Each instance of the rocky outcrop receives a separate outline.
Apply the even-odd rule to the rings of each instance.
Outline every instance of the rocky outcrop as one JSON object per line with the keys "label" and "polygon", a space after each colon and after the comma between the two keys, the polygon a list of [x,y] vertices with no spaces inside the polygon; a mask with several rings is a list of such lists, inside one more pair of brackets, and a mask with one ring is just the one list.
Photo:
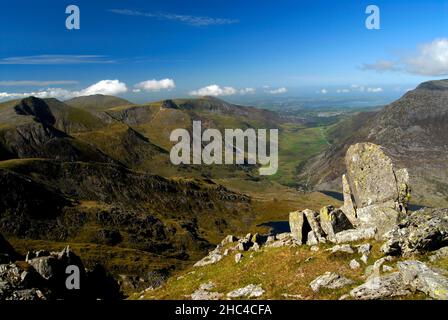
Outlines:
{"label": "rocky outcrop", "polygon": [[227,296],[229,298],[256,298],[261,297],[264,293],[265,292],[260,285],[250,284],[248,286],[234,290],[228,293]]}
{"label": "rocky outcrop", "polygon": [[415,291],[417,290],[423,292],[434,299],[441,300],[448,300],[448,279],[442,275],[432,270],[425,264],[419,261],[404,261],[398,263],[398,268],[403,280],[404,284]]}
{"label": "rocky outcrop", "polygon": [[406,213],[410,190],[407,171],[403,170],[399,171],[395,169],[391,159],[386,155],[380,146],[370,143],[360,143],[351,146],[348,150],[345,159],[347,171],[347,178],[356,206],[355,212],[358,225],[366,227],[376,227],[380,238],[388,231],[397,224],[401,213]]}
{"label": "rocky outcrop", "polygon": [[398,296],[403,296],[412,293],[408,290],[407,290],[402,280],[400,273],[396,271],[396,273],[389,274],[381,277],[380,276],[374,277],[369,278],[365,283],[357,287],[350,291],[350,295],[353,299],[360,300],[372,300],[388,298],[392,298]]}
{"label": "rocky outcrop", "polygon": [[370,143],[360,143],[352,146],[348,149],[345,159],[347,174],[342,176],[344,203],[342,207],[338,209],[331,206],[324,206],[318,214],[308,209],[301,211],[295,211],[290,214],[290,228],[294,239],[303,244],[314,245],[327,240],[337,243],[350,242],[374,238],[382,239],[386,233],[396,226],[401,218],[407,214],[407,207],[410,195],[409,175],[406,169],[395,169],[391,159],[385,154],[380,146]]}
{"label": "rocky outcrop", "polygon": [[[118,283],[100,266],[95,266],[92,270],[87,270],[80,259],[68,246],[60,252],[49,252],[44,250],[29,252],[26,257],[25,261],[18,261],[0,264],[0,300],[43,300],[66,299],[101,299],[112,300],[122,298]],[[69,274],[66,273],[68,266],[76,266],[79,271],[79,277],[80,289],[69,290],[66,285],[66,281]]]}
{"label": "rocky outcrop", "polygon": [[389,232],[385,235],[386,241],[382,247],[384,254],[409,256],[415,253],[422,253],[428,251],[433,251],[448,245],[448,209],[431,209],[427,208],[412,213],[405,218]]}
{"label": "rocky outcrop", "polygon": [[201,284],[197,290],[191,294],[191,299],[194,300],[217,300],[221,299],[224,295],[221,293],[217,292],[213,292],[211,291],[215,286],[216,285],[212,282],[207,282],[209,283],[205,283]]}
{"label": "rocky outcrop", "polygon": [[354,282],[353,280],[346,278],[336,273],[332,272],[326,272],[326,273],[320,276],[313,280],[310,284],[311,289],[315,292],[318,292],[322,289],[337,289],[353,284]]}
{"label": "rocky outcrop", "polygon": [[[370,275],[365,283],[355,288],[350,292],[350,296],[355,299],[366,300],[392,298],[398,296],[408,295],[414,292],[423,292],[431,298],[438,300],[448,300],[448,278],[432,269],[422,262],[413,260],[398,262],[397,265],[399,271],[383,275],[380,274],[380,268],[385,261],[390,261],[389,257],[384,257],[376,261],[374,267],[374,272]],[[390,268],[385,269],[390,271]]]}

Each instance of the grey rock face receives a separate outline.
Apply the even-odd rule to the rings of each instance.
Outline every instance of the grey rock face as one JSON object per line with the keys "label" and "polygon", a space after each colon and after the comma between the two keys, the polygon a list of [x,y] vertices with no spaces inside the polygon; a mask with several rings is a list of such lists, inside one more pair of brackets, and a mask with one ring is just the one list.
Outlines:
{"label": "grey rock face", "polygon": [[42,277],[48,280],[52,278],[56,275],[66,271],[61,269],[64,267],[59,263],[58,259],[52,256],[46,256],[44,257],[40,257],[32,259],[27,261]]}
{"label": "grey rock face", "polygon": [[[410,196],[409,175],[406,169],[395,170],[391,160],[383,151],[380,146],[370,143],[358,143],[350,147],[346,154],[345,160],[347,171],[347,178],[349,187],[345,187],[345,192],[350,189],[356,202],[355,214],[360,227],[377,227],[378,237],[382,238],[384,234],[392,229],[398,222],[402,214],[407,213],[407,204]],[[350,207],[347,194],[347,205]]]}
{"label": "grey rock face", "polygon": [[307,240],[306,244],[309,246],[314,246],[318,244],[320,242],[317,239],[317,237],[314,231],[309,231],[308,233]]}
{"label": "grey rock face", "polygon": [[398,197],[397,183],[392,162],[390,158],[384,153],[380,146],[370,143],[360,143],[351,146],[347,151],[345,159],[348,179],[357,207],[361,208],[375,204],[381,204],[391,200],[395,201]]}
{"label": "grey rock face", "polygon": [[207,265],[214,264],[218,262],[223,258],[223,254],[221,254],[221,252],[219,248],[217,248],[212,251],[205,257],[199,261],[194,264],[194,267],[202,267]]}
{"label": "grey rock face", "polygon": [[329,289],[336,289],[341,288],[354,283],[353,280],[344,277],[339,275],[339,274],[332,272],[327,272],[313,280],[310,284],[311,289],[315,292],[319,292],[320,290],[324,288]]}
{"label": "grey rock face", "polygon": [[407,256],[416,253],[435,250],[448,245],[448,209],[422,209],[411,214],[405,218],[392,230],[385,235],[386,241],[381,249],[385,253],[391,255],[400,255]]}
{"label": "grey rock face", "polygon": [[294,211],[289,214],[289,227],[290,225],[291,236],[300,244],[302,244],[304,239],[306,240],[303,234],[302,235],[303,230],[304,220],[304,215],[302,211]]}
{"label": "grey rock face", "polygon": [[229,298],[239,298],[243,297],[250,298],[256,298],[260,297],[266,292],[262,289],[261,285],[250,284],[248,286],[234,290],[228,293],[227,296]]}
{"label": "grey rock face", "polygon": [[410,260],[410,261],[399,262],[397,265],[404,283],[414,290],[418,290],[437,300],[448,300],[448,279],[440,274],[432,270],[425,264],[419,261],[414,261]]}
{"label": "grey rock face", "polygon": [[214,283],[210,282],[206,283],[201,284],[199,288],[194,292],[191,295],[192,300],[217,300],[221,299],[224,295],[222,293],[214,292],[209,291],[211,290],[215,287]]}
{"label": "grey rock face", "polygon": [[385,233],[391,230],[395,226],[396,226],[399,220],[400,214],[395,208],[395,201],[389,201],[382,204],[376,204],[357,209],[357,215],[360,226],[366,226],[364,227],[375,226],[377,229],[377,233],[381,239]]}
{"label": "grey rock face", "polygon": [[320,218],[319,214],[318,213],[308,209],[307,209],[303,211],[306,221],[313,232],[315,237],[318,242],[325,242],[325,237],[324,232],[321,227]]}
{"label": "grey rock face", "polygon": [[390,256],[385,256],[387,257],[383,257],[375,261],[371,269],[370,269],[366,272],[369,277],[378,277],[380,276],[381,268],[382,268],[384,263],[392,261],[394,259]]}
{"label": "grey rock face", "polygon": [[352,247],[348,244],[345,244],[341,245],[336,245],[329,249],[326,250],[330,251],[332,254],[340,252],[351,254],[355,253]]}
{"label": "grey rock face", "polygon": [[339,209],[335,209],[334,207],[330,206],[325,206],[320,211],[320,223],[323,230],[327,236],[330,241],[335,238],[335,234],[340,232],[354,228],[350,221],[346,216],[343,211]]}
{"label": "grey rock face", "polygon": [[350,293],[351,297],[357,300],[371,300],[387,298],[406,295],[412,293],[408,290],[407,290],[402,280],[401,276],[399,272],[393,273],[388,275],[369,278],[365,283],[353,289]]}
{"label": "grey rock face", "polygon": [[376,229],[375,227],[372,227],[368,228],[361,228],[348,230],[340,232],[335,235],[335,242],[338,243],[344,243],[357,241],[362,240],[367,240],[372,239],[375,237],[376,233]]}
{"label": "grey rock face", "polygon": [[228,235],[227,237],[222,240],[221,245],[224,246],[228,244],[233,243],[237,241],[238,241],[238,237],[237,239],[236,237],[232,235]]}
{"label": "grey rock face", "polygon": [[361,266],[360,264],[356,259],[352,259],[349,264],[350,268],[353,270],[359,269]]}
{"label": "grey rock face", "polygon": [[371,250],[372,246],[371,244],[368,243],[358,246],[358,253],[362,255],[368,255],[366,256],[370,255]]}
{"label": "grey rock face", "polygon": [[429,258],[431,262],[434,262],[444,258],[448,257],[448,247],[443,247],[443,248],[436,250]]}
{"label": "grey rock face", "polygon": [[341,208],[341,209],[344,213],[351,223],[351,224],[355,226],[357,224],[357,220],[355,207],[352,198],[352,194],[346,175],[344,175],[346,174],[342,175],[342,182],[343,192],[344,204]]}

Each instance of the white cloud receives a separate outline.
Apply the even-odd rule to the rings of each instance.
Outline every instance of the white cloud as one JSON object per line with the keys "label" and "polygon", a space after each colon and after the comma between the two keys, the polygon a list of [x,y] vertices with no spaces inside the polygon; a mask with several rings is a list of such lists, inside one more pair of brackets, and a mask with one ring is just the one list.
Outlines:
{"label": "white cloud", "polygon": [[266,91],[271,94],[282,94],[287,92],[287,89],[285,87],[281,87],[279,88]]}
{"label": "white cloud", "polygon": [[13,99],[24,98],[30,96],[34,96],[40,98],[48,98],[52,97],[65,100],[65,99],[69,99],[74,97],[77,96],[75,92],[59,88],[49,88],[44,90],[31,92],[17,93],[0,92],[0,99]]}
{"label": "white cloud", "polygon": [[128,90],[125,83],[121,82],[118,80],[102,80],[80,91],[79,95],[93,95],[97,94],[110,95],[115,95],[127,92]]}
{"label": "white cloud", "polygon": [[435,77],[448,75],[448,38],[441,38],[428,43],[424,43],[419,45],[415,53],[406,57],[398,57],[396,61],[380,60],[371,64],[364,64],[362,68],[365,70],[374,70],[378,72],[391,71],[400,71],[412,74]]}
{"label": "white cloud", "polygon": [[383,89],[379,87],[371,88],[370,86],[368,89],[367,87],[367,92],[372,93],[376,93],[383,92]]}
{"label": "white cloud", "polygon": [[81,96],[98,94],[111,95],[116,95],[127,92],[128,90],[125,83],[121,82],[118,80],[102,80],[82,90],[78,91],[73,91],[60,88],[49,88],[44,90],[18,93],[0,92],[0,99],[11,99],[22,98],[30,96],[34,96],[40,98],[49,98],[51,97],[63,100],[69,99],[75,97]]}
{"label": "white cloud", "polygon": [[420,45],[418,50],[418,54],[412,57],[405,59],[404,62],[409,72],[416,74],[428,76],[441,76],[448,75],[448,39],[446,38],[444,39],[437,39],[429,43]]}
{"label": "white cloud", "polygon": [[350,89],[337,89],[337,91],[335,92],[340,93],[349,93],[350,91]]}
{"label": "white cloud", "polygon": [[318,90],[317,93],[323,94],[327,94],[328,93],[327,89],[323,88],[325,89]]}
{"label": "white cloud", "polygon": [[239,92],[241,94],[254,94],[256,93],[256,89],[254,88],[242,88],[244,89],[240,89]]}
{"label": "white cloud", "polygon": [[190,95],[197,96],[225,96],[237,94],[238,90],[232,87],[221,87],[218,85],[214,84],[198,89],[199,90],[194,90],[190,92]]}
{"label": "white cloud", "polygon": [[132,90],[135,92],[140,92],[140,90],[149,91],[153,91],[168,90],[176,88],[174,80],[170,79],[163,79],[159,80],[153,79],[154,80],[149,80],[141,82],[135,85],[136,90]]}

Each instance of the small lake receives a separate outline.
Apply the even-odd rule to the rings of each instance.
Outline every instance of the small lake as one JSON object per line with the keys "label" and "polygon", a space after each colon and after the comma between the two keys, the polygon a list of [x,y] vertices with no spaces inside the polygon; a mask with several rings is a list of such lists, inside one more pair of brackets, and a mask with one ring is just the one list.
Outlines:
{"label": "small lake", "polygon": [[270,222],[263,223],[257,226],[262,227],[266,227],[270,228],[270,235],[275,235],[283,233],[289,233],[290,231],[289,221],[268,221]]}

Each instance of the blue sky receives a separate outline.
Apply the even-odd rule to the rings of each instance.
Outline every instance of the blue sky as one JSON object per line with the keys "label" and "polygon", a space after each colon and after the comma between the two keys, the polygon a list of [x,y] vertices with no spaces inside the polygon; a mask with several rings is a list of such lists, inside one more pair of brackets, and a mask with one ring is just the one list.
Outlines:
{"label": "blue sky", "polygon": [[[62,98],[88,93],[113,93],[139,102],[171,97],[211,94],[238,100],[266,96],[282,97],[307,95],[324,97],[349,95],[372,96],[379,95],[398,96],[422,81],[448,77],[448,1],[441,0],[417,1],[413,0],[375,1],[350,0],[276,1],[229,0],[223,1],[204,0],[124,1],[36,1],[24,1],[17,0],[3,7],[0,16],[0,99],[12,98],[16,94],[36,93],[43,96],[52,95]],[[65,7],[73,3],[80,8],[81,30],[66,30],[65,25]],[[380,7],[381,30],[368,30],[365,26],[366,8],[370,3]]]}

